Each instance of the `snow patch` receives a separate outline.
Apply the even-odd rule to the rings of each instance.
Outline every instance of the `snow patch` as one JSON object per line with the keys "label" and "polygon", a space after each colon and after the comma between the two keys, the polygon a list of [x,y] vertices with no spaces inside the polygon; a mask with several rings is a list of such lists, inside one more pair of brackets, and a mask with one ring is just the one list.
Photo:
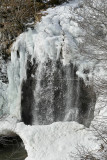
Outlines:
{"label": "snow patch", "polygon": [[92,132],[87,129],[82,125],[79,124],[75,122],[63,122],[54,123],[50,125],[44,126],[37,126],[39,125],[33,126],[28,126],[23,123],[13,123],[13,124],[10,122],[0,122],[0,134],[6,134],[6,130],[9,135],[9,130],[11,134],[11,132],[13,132],[20,136],[23,141],[26,151],[27,149],[28,157],[25,159],[28,160],[36,160],[34,159],[41,160],[66,160],[64,159],[71,160],[75,160],[79,145],[85,147],[90,151],[95,150],[96,153],[100,147],[100,144],[94,136]]}

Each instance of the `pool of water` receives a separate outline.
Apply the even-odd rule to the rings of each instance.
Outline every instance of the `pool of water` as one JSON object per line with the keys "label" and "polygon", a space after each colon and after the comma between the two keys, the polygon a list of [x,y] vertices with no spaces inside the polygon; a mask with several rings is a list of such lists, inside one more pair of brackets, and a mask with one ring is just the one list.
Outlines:
{"label": "pool of water", "polygon": [[7,148],[0,149],[0,160],[24,160],[27,156],[27,154],[24,148],[23,147],[11,146],[13,147],[9,146],[11,147],[5,147]]}
{"label": "pool of water", "polygon": [[13,143],[9,143],[9,142],[6,143],[2,142],[5,144],[1,145],[0,146],[0,160],[25,160],[26,156],[27,158],[27,153],[24,147],[22,142]]}

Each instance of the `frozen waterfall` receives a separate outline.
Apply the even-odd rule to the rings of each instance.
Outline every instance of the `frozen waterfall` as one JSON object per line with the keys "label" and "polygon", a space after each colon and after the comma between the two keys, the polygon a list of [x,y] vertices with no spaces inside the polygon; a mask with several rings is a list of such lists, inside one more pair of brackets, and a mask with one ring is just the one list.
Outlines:
{"label": "frozen waterfall", "polygon": [[[34,30],[29,29],[28,31],[20,35],[17,39],[12,48],[11,58],[11,62],[9,66],[8,73],[9,82],[8,93],[8,108],[10,108],[10,115],[14,116],[21,120],[27,124],[50,124],[54,122],[61,121],[76,121],[85,125],[89,126],[91,121],[94,117],[94,108],[96,99],[94,91],[91,85],[91,76],[90,60],[84,63],[83,60],[85,61],[83,57],[79,53],[78,48],[78,44],[83,33],[82,33],[77,24],[70,19],[71,13],[70,5],[63,6],[59,8],[57,6],[54,15],[53,9],[50,9],[46,12],[50,13],[47,16],[43,17],[41,22],[36,25]],[[59,13],[64,10],[63,14]]]}

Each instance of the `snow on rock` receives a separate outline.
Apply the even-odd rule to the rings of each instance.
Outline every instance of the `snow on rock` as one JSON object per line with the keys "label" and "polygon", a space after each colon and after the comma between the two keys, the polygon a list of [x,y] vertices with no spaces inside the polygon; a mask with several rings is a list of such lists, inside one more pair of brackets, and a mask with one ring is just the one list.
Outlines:
{"label": "snow on rock", "polygon": [[7,73],[7,68],[8,60],[6,61],[7,60],[3,60],[2,56],[0,54],[0,79],[3,83],[7,83],[8,82]]}
{"label": "snow on rock", "polygon": [[[98,151],[99,147],[100,149],[100,144],[94,136],[92,132],[87,129],[82,125],[79,124],[75,122],[60,122],[54,123],[50,125],[44,126],[37,126],[39,125],[32,126],[28,126],[23,123],[16,123],[16,122],[12,117],[10,121],[0,122],[0,134],[3,134],[7,132],[8,134],[12,132],[13,133],[15,133],[20,136],[23,141],[28,154],[28,158],[27,156],[26,160],[74,160],[76,159],[76,158],[79,147],[80,146],[85,147],[90,151],[94,151],[92,150]],[[79,160],[79,156],[78,159]]]}
{"label": "snow on rock", "polygon": [[107,67],[106,63],[107,65],[107,60],[102,60],[101,62],[97,64],[95,69],[94,72],[93,76],[94,82],[94,86],[96,93],[97,99],[95,107],[94,118],[93,123],[92,121],[92,126],[94,123],[94,125],[99,122],[101,126],[101,121],[104,125],[104,123],[107,124]]}
{"label": "snow on rock", "polygon": [[14,134],[15,132],[16,122],[17,124],[17,119],[14,117],[9,116],[7,117],[4,119],[5,118],[1,119],[0,120],[0,135],[8,135],[6,136],[10,135],[9,136]]}
{"label": "snow on rock", "polygon": [[9,112],[7,106],[7,100],[8,102],[7,98],[8,99],[7,93],[7,89],[8,83],[7,85],[8,80],[7,75],[7,63],[9,63],[4,60],[3,59],[0,54],[0,118]]}
{"label": "snow on rock", "polygon": [[7,106],[8,101],[7,103],[8,100],[7,99],[7,84],[3,83],[0,79],[0,118],[6,114],[9,113]]}

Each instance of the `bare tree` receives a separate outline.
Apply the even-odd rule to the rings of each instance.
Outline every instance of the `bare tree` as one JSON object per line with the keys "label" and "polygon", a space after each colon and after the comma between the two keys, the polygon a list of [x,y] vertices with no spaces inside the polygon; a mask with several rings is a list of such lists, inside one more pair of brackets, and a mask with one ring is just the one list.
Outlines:
{"label": "bare tree", "polygon": [[33,22],[35,23],[42,18],[42,14],[38,13],[42,10],[47,9],[47,8],[52,6],[57,5],[67,0],[51,0],[47,1],[43,0],[1,0],[0,3],[0,40],[0,50],[1,50],[0,54],[3,53],[1,54],[5,56],[9,54],[10,54],[10,47],[13,42],[17,36],[27,29],[27,27],[32,27],[29,22]]}
{"label": "bare tree", "polygon": [[0,43],[0,50],[1,50],[0,54],[4,55],[5,56],[9,54],[10,52],[9,48],[17,36],[24,31],[25,31],[26,27],[26,23],[30,22],[29,21],[29,20],[34,19],[35,14],[35,10],[33,1],[29,0],[23,0],[19,1],[15,0],[1,0],[0,3],[0,30],[1,36]]}
{"label": "bare tree", "polygon": [[83,29],[85,34],[83,43],[80,44],[79,47],[81,51],[82,52],[86,52],[91,53],[92,50],[99,53],[99,52],[105,55],[107,55],[106,53],[107,51],[107,1],[105,0],[83,0],[83,2],[79,8],[76,8],[76,14],[78,15],[76,19],[75,19],[78,23],[80,27],[81,28]]}

